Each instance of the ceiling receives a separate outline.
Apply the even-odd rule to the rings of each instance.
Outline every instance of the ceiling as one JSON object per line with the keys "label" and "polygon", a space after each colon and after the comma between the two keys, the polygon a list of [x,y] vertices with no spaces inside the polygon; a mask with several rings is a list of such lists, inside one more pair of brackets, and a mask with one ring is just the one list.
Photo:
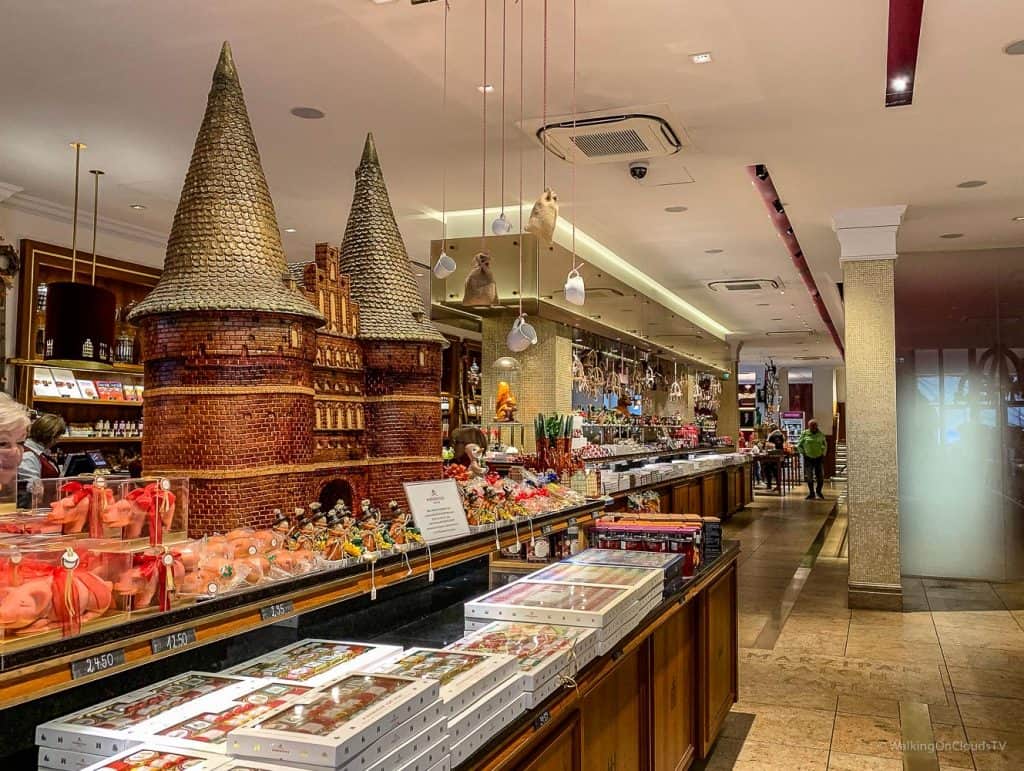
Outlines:
{"label": "ceiling", "polygon": [[[844,3],[744,0],[631,0],[626,14],[621,0],[587,0],[578,4],[576,103],[580,112],[648,104],[665,105],[689,143],[682,155],[652,163],[652,174],[693,178],[686,184],[656,186],[634,183],[623,165],[579,166],[574,184],[569,166],[549,156],[545,176],[560,194],[563,215],[618,255],[738,335],[748,362],[773,355],[778,363],[837,353],[744,171],[749,163],[767,163],[826,303],[842,330],[839,253],[830,218],[838,209],[897,204],[909,206],[897,245],[901,252],[1024,246],[1023,192],[1024,58],[1002,54],[1004,45],[1024,36],[1024,6],[1017,0],[991,0],[983,4],[927,3],[912,107],[883,109],[888,4],[883,0]],[[278,214],[290,260],[307,259],[316,240],[340,241],[352,192],[353,176],[366,131],[373,131],[410,257],[425,262],[441,224],[428,214],[442,207],[442,178],[449,210],[499,205],[501,130],[501,0],[489,0],[488,95],[488,194],[481,197],[483,0],[450,0],[448,109],[441,111],[441,2],[377,4],[369,0],[246,1],[191,0],[169,3],[96,0],[72,15],[61,0],[2,0],[8,71],[0,83],[0,181],[48,201],[70,205],[71,139],[89,144],[82,167],[105,169],[101,215],[163,233],[168,232],[222,39],[230,39]],[[521,198],[531,201],[543,187],[542,152],[533,137],[519,130],[519,3],[507,0],[509,45],[505,121],[507,202],[518,201],[520,152],[526,175]],[[572,110],[570,2],[549,3],[547,115],[564,115]],[[542,1],[525,2],[525,119],[536,120],[544,113]],[[754,277],[779,279],[787,291],[756,297],[709,292],[707,281]],[[327,113],[324,120],[301,120],[288,113],[294,106],[314,106]],[[687,55],[711,50],[714,63],[695,66]],[[957,182],[984,179],[986,186],[960,190]],[[965,234],[954,242],[938,238],[951,231]]]}

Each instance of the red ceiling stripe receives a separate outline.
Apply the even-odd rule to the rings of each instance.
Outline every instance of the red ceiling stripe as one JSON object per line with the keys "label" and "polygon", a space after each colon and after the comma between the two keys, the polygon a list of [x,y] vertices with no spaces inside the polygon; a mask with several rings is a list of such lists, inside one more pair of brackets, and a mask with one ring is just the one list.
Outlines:
{"label": "red ceiling stripe", "polygon": [[885,101],[886,107],[911,105],[913,96],[924,0],[889,0],[887,67],[885,87]]}

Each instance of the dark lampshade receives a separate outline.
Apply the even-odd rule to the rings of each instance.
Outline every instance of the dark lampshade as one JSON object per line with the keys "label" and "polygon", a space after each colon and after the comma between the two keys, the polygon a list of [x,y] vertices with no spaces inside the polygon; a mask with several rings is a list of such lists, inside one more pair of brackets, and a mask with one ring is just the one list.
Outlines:
{"label": "dark lampshade", "polygon": [[113,293],[100,287],[83,283],[58,282],[48,284],[45,324],[45,359],[87,361],[109,364],[113,361],[115,330],[115,311],[116,301]]}

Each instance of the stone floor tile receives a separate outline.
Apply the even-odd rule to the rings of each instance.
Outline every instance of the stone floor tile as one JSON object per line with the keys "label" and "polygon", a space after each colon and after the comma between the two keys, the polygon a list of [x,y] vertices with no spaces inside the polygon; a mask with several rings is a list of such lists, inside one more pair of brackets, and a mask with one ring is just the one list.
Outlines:
{"label": "stone floor tile", "polygon": [[983,648],[946,644],[942,644],[942,650],[947,666],[952,667],[973,667],[979,669],[1002,670],[1013,672],[1024,672],[1024,650],[1016,651],[1001,650],[996,648]]}
{"label": "stone floor tile", "polygon": [[1013,631],[1018,629],[1016,622],[1010,611],[1002,609],[994,610],[966,611],[933,611],[932,615],[936,628],[955,627],[971,627]]}
{"label": "stone floor tile", "polygon": [[890,661],[928,662],[943,663],[942,651],[938,644],[878,637],[873,639],[864,633],[856,636],[851,636],[847,643],[845,655],[849,657]]}
{"label": "stone floor tile", "polygon": [[841,713],[898,719],[899,713],[898,701],[893,699],[877,698],[866,698],[853,694],[843,693],[839,695],[837,711]]}
{"label": "stone floor tile", "polygon": [[902,771],[903,767],[902,760],[884,757],[877,757],[839,752],[832,750],[829,757],[828,771]]}
{"label": "stone floor tile", "polygon": [[900,746],[901,737],[899,720],[887,717],[854,715],[840,713],[836,717],[831,745],[833,749],[839,752],[898,759],[902,757]]}
{"label": "stone floor tile", "polygon": [[958,694],[975,694],[987,696],[995,696],[1018,699],[1024,699],[1024,669],[1010,670],[995,670],[970,667],[950,666],[948,670],[954,691]]}
{"label": "stone floor tile", "polygon": [[974,765],[971,753],[967,746],[967,738],[963,727],[959,725],[938,724],[933,722],[933,736],[936,743],[936,754],[941,767],[950,768],[973,769]]}
{"label": "stone floor tile", "polygon": [[807,709],[775,705],[764,704],[758,705],[754,720],[745,742],[759,742],[789,746],[828,750],[832,739],[834,715],[831,711]]}
{"label": "stone floor tile", "polygon": [[1002,731],[968,726],[966,730],[971,747],[975,768],[979,771],[1019,771],[1024,768],[1024,733],[1019,729],[1012,731]]}
{"label": "stone floor tile", "polygon": [[1014,651],[1024,651],[1024,628],[1013,631],[996,630],[984,627],[958,626],[942,626],[937,628],[940,645],[956,645]]}
{"label": "stone floor tile", "polygon": [[[843,656],[846,648],[846,634],[830,632],[794,632],[789,629],[789,621],[773,647],[775,651],[801,652],[837,656]],[[832,617],[822,616],[824,620]]]}
{"label": "stone floor tile", "polygon": [[956,699],[963,724],[968,727],[985,728],[1010,731],[1019,730],[1024,732],[1024,700],[958,693]]}
{"label": "stone floor tile", "polygon": [[829,753],[828,748],[811,748],[779,743],[773,743],[747,740],[743,745],[733,767],[737,771],[759,771],[771,769],[773,771],[825,771],[828,765]]}

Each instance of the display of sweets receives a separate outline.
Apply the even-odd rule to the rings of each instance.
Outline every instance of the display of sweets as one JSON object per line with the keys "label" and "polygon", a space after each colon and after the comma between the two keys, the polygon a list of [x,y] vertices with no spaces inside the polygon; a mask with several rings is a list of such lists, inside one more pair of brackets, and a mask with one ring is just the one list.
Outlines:
{"label": "display of sweets", "polygon": [[681,575],[683,564],[683,558],[680,554],[658,552],[636,551],[629,551],[613,549],[590,548],[568,558],[567,561],[577,564],[592,564],[655,568],[662,570],[667,584]]}
{"label": "display of sweets", "polygon": [[493,688],[517,674],[517,663],[514,657],[502,654],[488,654],[426,648],[412,648],[379,663],[373,670],[385,673],[434,679],[440,683],[440,696],[445,705],[447,714],[454,715]]}
{"label": "display of sweets", "polygon": [[82,771],[214,771],[224,763],[224,757],[200,752],[175,750],[155,744],[144,744],[114,755],[86,768]]}
{"label": "display of sweets", "polygon": [[405,746],[418,735],[444,725],[438,682],[430,680],[368,673],[351,673],[265,716],[259,724],[236,729],[229,736],[229,753],[236,757],[273,760],[298,763],[306,767],[321,768],[372,769],[399,746]]}
{"label": "display of sweets", "polygon": [[514,582],[494,590],[465,604],[466,618],[560,624],[598,628],[610,626],[615,617],[627,610],[638,594],[634,587],[536,582],[528,579]]}
{"label": "display of sweets", "polygon": [[523,690],[528,693],[527,708],[533,707],[566,682],[562,678],[571,678],[597,654],[597,640],[593,629],[571,626],[498,621],[486,625],[449,645],[446,649],[490,653],[503,653],[516,657],[523,677]]}
{"label": "display of sweets", "polygon": [[547,478],[530,475],[522,482],[502,477],[493,472],[479,478],[461,474],[462,467],[451,465],[446,468],[446,475],[456,480],[470,525],[479,526],[526,518],[531,518],[585,503],[585,498],[581,493]]}
{"label": "display of sweets", "polygon": [[110,755],[128,748],[138,742],[137,735],[146,733],[163,716],[184,705],[202,706],[217,700],[229,700],[252,691],[254,682],[251,678],[200,672],[188,672],[183,674],[39,725],[36,730],[36,745],[57,749],[72,749],[97,755]]}
{"label": "display of sweets", "polygon": [[401,647],[397,646],[313,639],[307,639],[289,645],[230,668],[228,672],[240,676],[270,678],[286,682],[317,686],[325,684],[350,671],[369,668],[381,660],[401,652]]}
{"label": "display of sweets", "polygon": [[197,704],[191,709],[184,707],[171,713],[145,732],[152,738],[163,743],[186,749],[195,749],[226,753],[226,738],[231,730],[256,722],[269,712],[309,692],[310,687],[272,681],[261,685],[253,691],[229,701],[209,705]]}
{"label": "display of sweets", "polygon": [[635,587],[645,594],[655,588],[660,588],[663,583],[663,575],[660,570],[652,568],[630,567],[607,565],[597,565],[577,564],[570,562],[559,562],[529,575],[530,580],[546,582],[594,584],[613,586]]}

